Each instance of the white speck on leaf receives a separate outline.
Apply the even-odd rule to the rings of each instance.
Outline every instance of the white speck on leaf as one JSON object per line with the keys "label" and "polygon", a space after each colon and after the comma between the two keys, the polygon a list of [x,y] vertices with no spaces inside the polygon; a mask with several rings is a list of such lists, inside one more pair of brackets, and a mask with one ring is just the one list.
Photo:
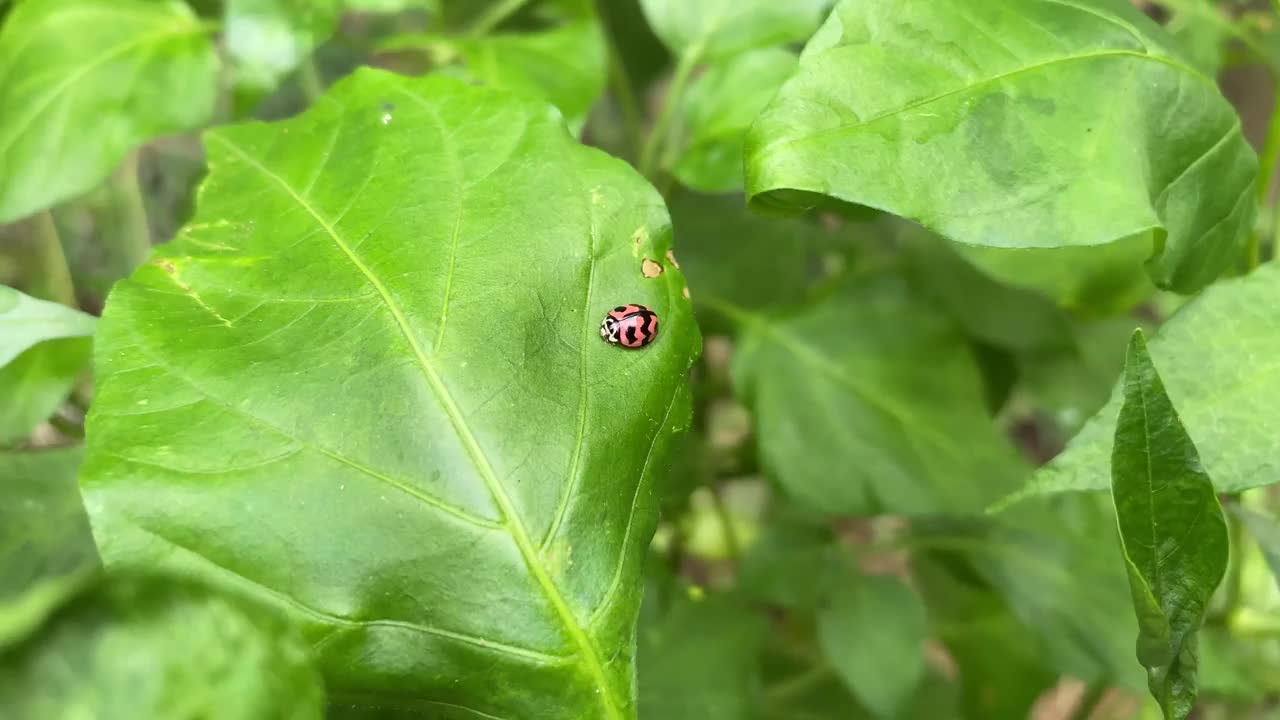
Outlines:
{"label": "white speck on leaf", "polygon": [[392,119],[392,115],[389,113],[384,113],[381,118],[382,125],[388,125]]}

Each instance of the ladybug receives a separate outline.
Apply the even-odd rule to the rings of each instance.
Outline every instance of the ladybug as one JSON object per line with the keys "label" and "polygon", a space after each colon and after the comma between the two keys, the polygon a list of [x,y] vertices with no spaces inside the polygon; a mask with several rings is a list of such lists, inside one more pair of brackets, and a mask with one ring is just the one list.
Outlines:
{"label": "ladybug", "polygon": [[635,349],[648,345],[656,338],[658,330],[658,317],[653,311],[643,305],[629,304],[615,307],[607,313],[600,326],[601,337],[610,344],[620,344],[625,347]]}

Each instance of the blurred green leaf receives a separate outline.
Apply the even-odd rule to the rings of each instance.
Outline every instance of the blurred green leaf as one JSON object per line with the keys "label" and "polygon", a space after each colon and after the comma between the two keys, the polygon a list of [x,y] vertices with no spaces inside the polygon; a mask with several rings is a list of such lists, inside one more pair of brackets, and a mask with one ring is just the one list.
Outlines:
{"label": "blurred green leaf", "polygon": [[33,298],[6,286],[0,286],[0,445],[24,438],[40,422],[49,417],[66,398],[77,380],[88,369],[92,335],[95,329],[96,318],[61,304]]}
{"label": "blurred green leaf", "polygon": [[20,640],[36,628],[66,599],[79,589],[99,568],[99,562],[76,480],[76,474],[83,454],[80,448],[32,451],[0,451],[0,651]]}
{"label": "blurred green leaf", "polygon": [[233,82],[241,89],[252,92],[270,91],[287,75],[308,59],[314,49],[336,31],[344,0],[225,0],[224,40],[232,66]]}
{"label": "blurred green leaf", "polygon": [[765,627],[763,619],[729,598],[713,596],[691,599],[687,593],[678,593],[667,609],[650,609],[651,600],[647,595],[638,634],[639,720],[743,720],[753,717],[760,703],[761,683],[758,657]]}
{"label": "blurred green leaf", "polygon": [[12,288],[0,285],[0,366],[7,364],[31,347],[48,340],[76,337],[91,337],[95,329],[96,318],[61,304],[33,298]]}
{"label": "blurred green leaf", "polygon": [[[1171,16],[1165,26],[1202,70],[1207,74],[1215,76],[1224,68],[1227,52],[1231,43],[1238,43],[1253,59],[1264,63],[1272,74],[1280,73],[1280,43],[1266,31],[1249,21],[1247,17],[1236,18],[1217,0],[1158,0],[1159,4],[1171,10]],[[1274,29],[1274,14],[1265,11],[1258,14],[1268,20],[1269,29]]]}
{"label": "blurred green leaf", "polygon": [[559,109],[575,132],[580,131],[591,109],[605,89],[607,61],[605,41],[598,22],[577,21],[547,31],[515,34],[490,34],[475,38],[426,35],[392,37],[383,47],[387,49],[424,49],[438,58],[457,58],[464,64],[460,67],[446,66],[448,71],[493,87],[549,101]]}
{"label": "blurred green leaf", "polygon": [[806,47],[797,72],[753,125],[746,144],[747,193],[755,203],[806,208],[827,197],[904,216],[958,243],[1004,248],[1103,246],[1153,232],[1157,237],[1148,270],[1159,285],[1188,293],[1207,285],[1234,264],[1252,227],[1257,159],[1241,131],[1240,121],[1212,79],[1185,65],[1170,38],[1127,0],[1094,0],[1088,4],[1015,0],[946,0],[906,5],[843,1]]}
{"label": "blurred green leaf", "polygon": [[[1273,359],[1280,357],[1280,333],[1275,333],[1275,307],[1280,304],[1280,268],[1268,263],[1247,277],[1222,281],[1188,303],[1162,326],[1150,345],[1162,360],[1163,380],[1189,434],[1194,437],[1207,472],[1220,492],[1233,492],[1280,481],[1277,469],[1277,439],[1280,435],[1280,416],[1273,410],[1280,405],[1280,373],[1272,372]],[[1106,489],[1115,424],[1123,398],[1122,387],[1117,386],[1108,405],[1090,420],[1059,457],[1038,472],[1029,485],[1006,503],[1029,496],[1070,491]]]}
{"label": "blurred green leaf", "polygon": [[919,597],[897,579],[885,576],[854,576],[849,572],[836,581],[818,614],[818,639],[824,654],[836,672],[850,689],[877,718],[895,718],[909,702],[925,671],[923,644],[926,637],[925,609]]}
{"label": "blurred green leaf", "polygon": [[749,548],[742,559],[738,579],[738,590],[754,601],[795,610],[815,610],[828,590],[828,580],[839,554],[836,539],[828,526],[775,519],[764,527],[762,535]]}
{"label": "blurred green leaf", "polygon": [[1280,584],[1280,522],[1268,515],[1234,504],[1230,509],[1245,526],[1258,544],[1270,568],[1275,575],[1277,583]]}
{"label": "blurred green leaf", "polygon": [[[635,701],[633,655],[641,560],[656,523],[655,483],[689,414],[687,374],[700,340],[679,270],[669,264],[658,279],[642,275],[641,256],[664,258],[671,241],[670,221],[658,193],[623,162],[575,143],[549,105],[440,77],[408,78],[365,68],[338,82],[323,101],[290,121],[216,129],[204,136],[211,169],[192,223],[112,293],[98,336],[96,387],[82,485],[106,566],[157,566],[236,590],[290,613],[314,644],[336,703],[430,715],[458,706],[497,716],[627,718]],[[644,303],[662,318],[656,342],[638,351],[607,345],[597,331],[606,310],[622,303]]]}
{"label": "blurred green leaf", "polygon": [[693,82],[682,100],[684,135],[683,147],[678,149],[674,161],[674,174],[684,185],[702,192],[741,192],[743,185],[743,143],[747,129],[797,65],[795,53],[777,48],[767,48],[748,52],[713,64]]}
{"label": "blurred green leaf", "polygon": [[1148,669],[1150,690],[1163,709],[1167,720],[1184,720],[1197,702],[1198,634],[1210,597],[1225,573],[1228,560],[1227,527],[1211,481],[1202,468],[1195,448],[1183,427],[1147,351],[1141,331],[1135,332],[1127,354],[1123,404],[1116,425],[1112,465],[1112,492],[1139,630],[1137,650],[1138,661]]}
{"label": "blurred green leaf", "polygon": [[1013,613],[1003,598],[962,569],[926,556],[912,558],[913,577],[927,603],[931,632],[937,635],[955,663],[961,689],[961,704],[964,717],[970,720],[1027,718],[1035,701],[1058,681],[1058,675],[1051,668],[1034,639],[1036,632]]}
{"label": "blurred green leaf", "polygon": [[277,617],[167,577],[118,577],[104,583],[73,601],[52,618],[37,639],[0,654],[0,703],[11,720],[89,717],[105,720],[172,720],[176,718],[202,718],[208,720],[318,720],[324,716],[324,689],[301,638]]}
{"label": "blurred green leaf", "polygon": [[699,298],[743,327],[732,365],[735,390],[755,415],[762,467],[794,498],[813,512],[844,514],[969,512],[1017,481],[1023,470],[1011,446],[999,435],[986,411],[982,378],[964,337],[945,315],[911,291],[899,277],[871,274],[845,282],[823,299],[793,313],[759,314],[699,291]]}
{"label": "blurred green leaf", "polygon": [[1036,648],[1046,667],[1093,684],[1116,684],[1139,689],[1143,682],[1132,659],[1135,628],[1123,570],[1113,557],[1098,551],[1098,538],[1114,536],[1116,517],[1104,497],[1091,495],[1062,497],[1019,506],[993,518],[925,518],[912,523],[908,546],[935,560],[949,562],[954,569],[991,588],[1033,635],[1024,640]]}
{"label": "blurred green leaf", "polygon": [[130,150],[155,137],[201,127],[211,118],[215,102],[217,63],[208,28],[182,2],[137,0],[25,0],[11,12],[0,31],[0,153],[5,159],[5,171],[0,174],[0,224],[11,221],[80,195],[105,180]]}
{"label": "blurred green leaf", "polygon": [[752,49],[803,41],[818,27],[824,11],[832,0],[789,0],[783,3],[772,0],[702,0],[696,3],[685,0],[641,0],[641,5],[650,24],[657,35],[675,55],[703,59],[722,58]]}

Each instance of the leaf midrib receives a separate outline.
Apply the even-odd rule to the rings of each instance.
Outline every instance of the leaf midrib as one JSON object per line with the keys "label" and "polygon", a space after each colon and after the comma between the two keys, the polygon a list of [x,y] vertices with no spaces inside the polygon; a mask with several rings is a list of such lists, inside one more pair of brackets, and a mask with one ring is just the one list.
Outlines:
{"label": "leaf midrib", "polygon": [[375,289],[413,353],[425,379],[448,417],[458,437],[496,504],[523,559],[572,640],[597,687],[606,716],[612,720],[623,720],[619,702],[605,674],[603,664],[594,647],[544,566],[524,524],[460,410],[414,334],[404,313],[387,288],[326,219],[281,177],[250,156],[238,146],[220,134],[209,133],[207,139],[218,143],[282,189],[320,225],[351,263]]}

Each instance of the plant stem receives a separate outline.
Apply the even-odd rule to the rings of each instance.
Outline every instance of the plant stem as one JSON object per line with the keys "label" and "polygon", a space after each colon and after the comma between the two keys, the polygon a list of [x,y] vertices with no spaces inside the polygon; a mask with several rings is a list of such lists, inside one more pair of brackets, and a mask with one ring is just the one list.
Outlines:
{"label": "plant stem", "polygon": [[804,671],[765,689],[765,703],[774,705],[783,703],[814,688],[827,678],[831,671],[830,667],[824,662],[819,661],[816,665]]}
{"label": "plant stem", "polygon": [[33,296],[61,303],[73,307],[78,307],[69,269],[57,230],[51,212],[46,210],[29,219],[31,231],[30,254],[34,281],[26,290]]}
{"label": "plant stem", "polygon": [[314,103],[324,92],[325,88],[319,72],[314,61],[314,56],[310,56],[299,65],[298,78],[300,86],[309,104]]}
{"label": "plant stem", "polygon": [[731,560],[735,562],[740,561],[742,554],[742,547],[733,523],[733,519],[719,491],[714,485],[709,485],[708,489],[711,495],[713,507],[722,530],[725,546]]}
{"label": "plant stem", "polygon": [[[1262,151],[1259,158],[1259,177],[1257,201],[1263,212],[1269,215],[1271,222],[1269,228],[1273,238],[1280,238],[1280,230],[1274,210],[1268,210],[1275,178],[1275,169],[1280,157],[1280,86],[1275,86],[1275,98]],[[1259,264],[1261,254],[1262,232],[1256,232],[1250,238],[1246,253],[1247,269],[1251,270]]]}
{"label": "plant stem", "polygon": [[1072,716],[1073,720],[1088,720],[1094,713],[1105,698],[1108,689],[1104,684],[1094,683],[1086,687],[1085,693],[1082,697],[1080,702]]}
{"label": "plant stem", "polygon": [[502,0],[491,7],[476,20],[466,32],[466,36],[474,38],[484,35],[519,10],[526,4],[527,0]]}
{"label": "plant stem", "polygon": [[655,164],[671,141],[672,123],[680,105],[688,81],[702,54],[701,47],[696,45],[690,47],[681,57],[675,69],[665,100],[640,156],[639,169],[641,173],[652,180],[656,169]]}
{"label": "plant stem", "polygon": [[1223,586],[1224,603],[1219,618],[1222,623],[1229,626],[1241,603],[1243,592],[1243,546],[1245,539],[1245,529],[1243,524],[1231,511],[1225,513],[1229,535],[1229,564]]}
{"label": "plant stem", "polygon": [[121,262],[123,274],[127,274],[147,260],[152,248],[149,225],[138,177],[138,151],[126,155],[125,160],[113,175],[108,186],[114,228],[107,233]]}

